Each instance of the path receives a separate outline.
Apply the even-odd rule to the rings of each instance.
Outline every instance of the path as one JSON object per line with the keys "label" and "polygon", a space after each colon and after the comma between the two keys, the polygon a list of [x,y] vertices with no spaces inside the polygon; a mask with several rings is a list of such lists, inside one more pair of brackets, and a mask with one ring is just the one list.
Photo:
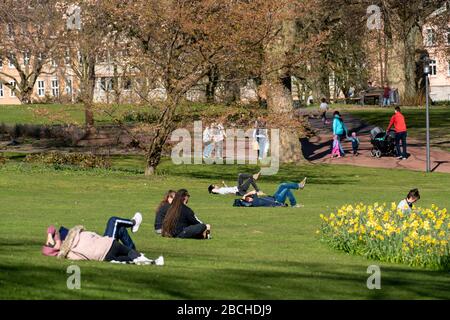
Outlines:
{"label": "path", "polygon": [[[394,157],[388,157],[376,158],[372,157],[370,152],[372,148],[370,141],[370,130],[375,127],[361,121],[345,113],[342,115],[349,131],[356,131],[360,140],[360,156],[354,157],[351,153],[351,142],[345,142],[342,144],[347,155],[345,157],[330,159],[330,151],[332,140],[332,133],[331,124],[324,126],[320,119],[314,118],[310,118],[310,124],[315,129],[317,134],[313,137],[309,139],[302,139],[302,149],[305,158],[313,163],[343,164],[368,167],[385,168],[393,168],[406,169],[420,171],[425,171],[426,167],[426,150],[425,143],[409,138],[408,139],[408,152],[411,156],[406,160],[398,160]],[[439,149],[431,148],[431,167],[433,172],[441,172],[450,173],[450,153]]]}

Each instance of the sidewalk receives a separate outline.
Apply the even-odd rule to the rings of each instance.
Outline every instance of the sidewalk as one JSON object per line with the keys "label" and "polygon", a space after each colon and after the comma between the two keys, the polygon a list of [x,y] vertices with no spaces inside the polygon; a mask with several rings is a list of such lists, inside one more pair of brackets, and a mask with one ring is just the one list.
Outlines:
{"label": "sidewalk", "polygon": [[[372,157],[370,152],[372,148],[370,141],[370,131],[374,127],[346,114],[342,114],[344,121],[349,131],[356,131],[360,142],[360,155],[356,157],[351,154],[351,143],[344,141],[343,146],[346,153],[345,157],[330,159],[332,139],[332,133],[331,124],[324,126],[320,119],[310,118],[310,124],[316,130],[317,135],[309,139],[302,139],[302,149],[305,158],[313,163],[340,164],[380,168],[394,168],[421,171],[426,171],[426,151],[425,142],[414,140],[408,137],[408,152],[411,156],[406,160],[398,160],[393,157],[386,157],[378,158]],[[431,168],[433,172],[441,172],[450,173],[450,153],[436,148],[431,148]]]}

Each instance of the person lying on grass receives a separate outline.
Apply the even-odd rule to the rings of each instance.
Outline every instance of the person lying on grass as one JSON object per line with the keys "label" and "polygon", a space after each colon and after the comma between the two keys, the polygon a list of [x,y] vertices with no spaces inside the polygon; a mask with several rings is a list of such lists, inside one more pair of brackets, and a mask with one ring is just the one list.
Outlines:
{"label": "person lying on grass", "polygon": [[172,204],[168,210],[163,222],[162,233],[163,237],[180,238],[203,239],[210,239],[210,233],[211,227],[209,224],[205,224],[197,218],[194,212],[187,206],[190,196],[186,189],[180,189],[176,194],[173,200]]}
{"label": "person lying on grass", "polygon": [[298,208],[303,206],[297,203],[296,199],[291,190],[296,190],[304,188],[306,183],[306,177],[299,183],[281,183],[273,196],[265,196],[261,193],[253,191],[246,194],[240,199],[235,200],[234,206],[255,207],[287,207],[286,200],[289,199],[291,206]]}
{"label": "person lying on grass", "polygon": [[132,219],[127,219],[115,217],[111,217],[108,221],[104,235],[103,237],[93,232],[86,231],[83,226],[76,226],[69,230],[63,227],[58,231],[51,225],[47,230],[47,240],[42,249],[42,253],[47,256],[55,256],[72,260],[88,260],[105,261],[117,263],[151,264],[164,265],[164,259],[162,256],[155,260],[151,260],[136,251],[134,243],[125,228],[132,228],[132,232],[137,232],[142,221],[142,214],[136,213]]}
{"label": "person lying on grass", "polygon": [[167,213],[167,211],[172,203],[176,193],[177,192],[173,190],[169,190],[165,195],[163,199],[156,210],[155,221],[154,225],[155,233],[160,234],[162,233],[162,227],[164,219]]}
{"label": "person lying on grass", "polygon": [[420,198],[419,190],[417,189],[413,189],[411,190],[410,190],[406,198],[404,199],[398,204],[397,209],[402,211],[405,214],[410,214],[412,209],[413,204],[417,202]]}
{"label": "person lying on grass", "polygon": [[216,194],[225,195],[230,194],[244,196],[248,191],[251,184],[257,193],[261,190],[257,187],[256,181],[260,176],[261,172],[257,173],[252,175],[251,174],[241,173],[238,175],[238,179],[237,186],[229,187],[222,180],[223,188],[217,185],[211,184],[208,188],[208,192],[211,194]]}

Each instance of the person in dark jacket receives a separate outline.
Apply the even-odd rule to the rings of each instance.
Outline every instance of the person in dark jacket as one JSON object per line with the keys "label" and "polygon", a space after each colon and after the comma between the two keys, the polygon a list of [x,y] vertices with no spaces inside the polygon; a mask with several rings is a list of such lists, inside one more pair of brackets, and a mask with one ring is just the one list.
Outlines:
{"label": "person in dark jacket", "polygon": [[304,188],[306,183],[306,178],[304,178],[302,182],[298,183],[281,183],[273,196],[263,196],[262,194],[255,191],[250,192],[245,195],[240,199],[239,204],[240,206],[249,207],[285,207],[288,205],[284,203],[289,199],[291,206],[298,208],[303,206],[298,204],[291,190],[296,190]]}
{"label": "person in dark jacket", "polygon": [[157,234],[161,234],[163,222],[167,212],[175,196],[176,192],[177,191],[171,190],[169,190],[165,195],[163,199],[160,203],[156,210],[154,226],[155,231]]}
{"label": "person in dark jacket", "polygon": [[165,216],[162,228],[162,235],[165,237],[180,238],[203,239],[209,239],[211,227],[209,224],[205,224],[197,218],[194,212],[187,206],[190,196],[186,189],[181,189],[176,193],[172,203]]}

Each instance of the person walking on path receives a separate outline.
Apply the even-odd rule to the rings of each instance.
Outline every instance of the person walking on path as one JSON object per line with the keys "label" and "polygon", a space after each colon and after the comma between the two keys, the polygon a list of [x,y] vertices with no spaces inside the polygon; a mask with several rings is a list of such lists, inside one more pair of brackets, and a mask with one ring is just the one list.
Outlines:
{"label": "person walking on path", "polygon": [[253,132],[253,139],[257,141],[258,145],[258,159],[261,160],[265,158],[267,153],[267,149],[266,147],[268,142],[267,135],[267,130],[264,123],[260,121],[255,121],[255,128]]}
{"label": "person walking on path", "polygon": [[333,135],[337,135],[338,137],[339,148],[340,150],[341,156],[344,156],[345,154],[344,150],[341,143],[342,139],[348,136],[348,132],[347,128],[344,123],[340,114],[339,111],[335,111],[334,113],[333,128]]}
{"label": "person walking on path", "polygon": [[224,140],[227,136],[224,128],[222,124],[220,123],[219,123],[214,130],[214,134],[213,139],[215,144],[216,150],[216,161],[222,161],[223,159],[223,154]]}
{"label": "person walking on path", "polygon": [[321,103],[319,108],[321,113],[321,119],[324,125],[326,125],[328,122],[326,115],[327,112],[329,108],[327,101],[325,98],[322,98]]}
{"label": "person walking on path", "polygon": [[385,83],[383,97],[383,106],[388,106],[390,105],[391,89],[388,84],[389,83]]}
{"label": "person walking on path", "polygon": [[[407,159],[407,140],[406,142],[407,134],[407,129],[405,119],[401,111],[400,107],[396,107],[395,112],[391,119],[386,131],[388,134],[393,125],[395,128],[395,143],[397,155],[398,159],[405,160]],[[402,152],[400,152],[400,141],[402,145]]]}
{"label": "person walking on path", "polygon": [[211,154],[214,148],[214,143],[212,133],[212,126],[207,125],[203,132],[203,141],[205,146],[203,156],[207,159],[211,157]]}

